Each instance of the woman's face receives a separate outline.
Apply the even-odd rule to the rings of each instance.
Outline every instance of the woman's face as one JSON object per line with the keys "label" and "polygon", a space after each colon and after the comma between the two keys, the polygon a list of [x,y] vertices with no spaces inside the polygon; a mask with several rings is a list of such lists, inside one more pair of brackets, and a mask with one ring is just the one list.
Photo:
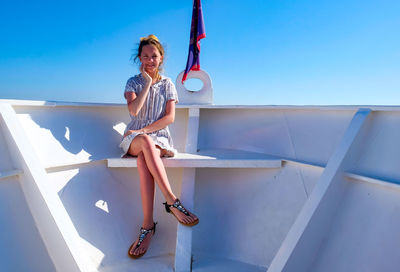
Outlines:
{"label": "woman's face", "polygon": [[157,48],[153,45],[146,45],[142,47],[141,56],[140,54],[139,58],[146,72],[150,73],[152,74],[156,72],[163,59],[160,53]]}

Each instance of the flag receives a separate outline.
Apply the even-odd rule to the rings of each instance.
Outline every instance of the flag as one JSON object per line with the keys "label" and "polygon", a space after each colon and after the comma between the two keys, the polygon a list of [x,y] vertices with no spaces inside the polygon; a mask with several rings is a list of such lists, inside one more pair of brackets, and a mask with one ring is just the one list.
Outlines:
{"label": "flag", "polygon": [[200,52],[200,40],[206,37],[204,24],[202,11],[201,4],[200,0],[194,0],[193,5],[193,9],[191,26],[190,39],[188,58],[187,63],[184,74],[182,80],[182,84],[186,79],[188,73],[192,70],[196,71],[200,70],[199,54]]}

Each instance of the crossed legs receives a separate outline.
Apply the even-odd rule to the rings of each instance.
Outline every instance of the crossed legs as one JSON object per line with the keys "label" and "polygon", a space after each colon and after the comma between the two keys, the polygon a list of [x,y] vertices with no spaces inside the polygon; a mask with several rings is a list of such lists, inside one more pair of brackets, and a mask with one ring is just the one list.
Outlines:
{"label": "crossed legs", "polygon": [[[142,206],[144,218],[142,228],[149,229],[154,226],[153,213],[155,190],[155,180],[168,204],[173,204],[177,197],[172,192],[165,169],[161,159],[165,151],[157,148],[150,136],[146,135],[137,135],[132,142],[128,152],[130,155],[137,156],[137,164],[140,181],[140,187],[142,202]],[[135,249],[135,244],[132,248],[130,254],[135,255],[143,254],[147,250],[152,236],[147,235],[139,247]],[[197,220],[197,217],[193,214],[189,212],[189,216],[187,216],[175,209],[171,209],[175,216],[185,223],[189,224]],[[138,240],[134,243],[137,244]]]}

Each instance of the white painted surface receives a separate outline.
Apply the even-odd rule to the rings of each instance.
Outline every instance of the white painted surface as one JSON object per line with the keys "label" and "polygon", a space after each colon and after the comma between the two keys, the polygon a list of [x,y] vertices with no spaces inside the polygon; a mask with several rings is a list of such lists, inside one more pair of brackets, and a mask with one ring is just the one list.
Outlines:
{"label": "white painted surface", "polygon": [[366,176],[364,176],[347,172],[344,177],[348,180],[356,180],[366,182],[377,185],[392,189],[399,190],[400,188],[400,184],[398,183],[394,183],[390,181],[378,179]]}
{"label": "white painted surface", "polygon": [[326,110],[283,110],[261,109],[200,109],[200,116],[199,141],[199,149],[202,150],[216,149],[220,148],[227,149],[238,149],[268,154],[284,158],[306,161],[314,164],[325,165],[339,142],[355,111],[340,111],[338,112]]}
{"label": "white painted surface", "polygon": [[[0,172],[0,222],[1,226],[0,237],[0,271],[55,271],[54,265],[41,238],[22,191],[18,175],[22,174],[22,170],[11,170]],[[2,117],[0,117],[0,147],[2,147],[0,165],[1,169],[13,168],[10,154],[8,150],[3,131],[5,128]]]}
{"label": "white painted surface", "polygon": [[182,82],[184,71],[183,71],[178,75],[175,83],[180,103],[187,104],[213,104],[213,91],[211,79],[207,72],[201,70],[198,71],[190,71],[187,76],[187,80],[193,78],[200,79],[203,83],[202,88],[198,91],[188,90]]}
{"label": "white painted surface", "polygon": [[[233,150],[212,150],[193,153],[178,153],[175,157],[169,158],[162,158],[165,167],[169,167],[206,168],[280,168],[281,166],[282,160],[273,156],[259,153]],[[108,167],[137,167],[136,158],[109,158],[107,161]]]}
{"label": "white painted surface", "polygon": [[335,152],[330,159],[328,164],[304,207],[289,232],[268,270],[270,272],[279,271],[308,272],[321,245],[335,213],[345,190],[344,173],[354,161],[354,157],[360,145],[360,132],[367,122],[367,117],[371,111],[368,109],[360,109],[354,116],[341,142]]}
{"label": "white painted surface", "polygon": [[[192,256],[193,228],[178,224],[175,255],[175,272],[183,272],[191,270],[192,262]],[[180,199],[187,209],[195,213],[194,204],[195,188],[196,172],[196,168],[184,168],[182,176],[182,183]],[[187,152],[195,153],[197,149],[199,121],[199,109],[189,109],[188,113],[187,136],[185,150]]]}
{"label": "white painted surface", "polygon": [[[13,177],[23,174],[23,171],[18,169],[14,169],[12,170],[0,172],[0,180],[3,179],[10,178],[8,177]],[[5,155],[4,157],[6,157]]]}
{"label": "white painted surface", "polygon": [[[262,267],[266,269],[274,256],[307,198],[305,187],[298,173],[298,168],[290,165],[280,169],[196,169],[195,206],[201,221],[198,227],[194,228],[193,249],[194,259],[204,264],[210,257],[235,260],[241,262]],[[192,266],[196,270],[196,262]],[[204,257],[199,259],[198,255]]]}
{"label": "white painted surface", "polygon": [[349,171],[389,181],[400,183],[400,169],[399,165],[400,157],[400,112],[373,112],[369,124],[368,128],[364,130],[362,137],[363,137],[363,147]]}
{"label": "white painted surface", "polygon": [[[356,111],[360,108],[369,108],[373,111],[386,112],[400,112],[400,106],[370,105],[299,105],[226,105],[204,104],[186,104],[180,103],[176,107],[186,109],[190,108],[211,109],[252,109],[287,110],[317,110],[340,111]],[[126,103],[106,103],[84,102],[53,101],[22,100],[4,99],[0,99],[0,104],[7,104],[11,105],[15,108],[21,107],[26,108],[27,106],[32,107],[47,107],[45,108],[54,107],[82,107],[101,108],[105,107],[109,109],[114,108],[126,108]]]}
{"label": "white painted surface", "polygon": [[0,241],[0,271],[55,271],[55,267],[40,236],[35,223],[30,212],[23,193],[20,187],[18,178],[15,177],[0,181],[0,220],[1,224]]}
{"label": "white painted surface", "polygon": [[[175,256],[175,272],[179,272],[190,271],[192,263],[192,254],[193,228],[185,226],[178,224],[176,245]],[[183,170],[182,183],[182,189],[180,199],[187,209],[195,213],[194,204],[195,186],[196,172],[196,168],[187,168]]]}
{"label": "white painted surface", "polygon": [[373,272],[377,271],[394,272],[399,271],[400,263],[400,242],[400,237],[397,233],[400,225],[400,190],[397,190],[359,181],[352,181],[347,184],[346,192],[341,202],[332,224],[327,231],[324,241],[315,256],[314,262],[308,271],[323,272],[344,272],[348,271],[361,272]]}
{"label": "white painted surface", "polygon": [[204,258],[198,256],[193,262],[193,267],[192,271],[195,272],[265,272],[265,267],[261,266],[253,265],[234,260],[208,256]]}
{"label": "white painted surface", "polygon": [[9,171],[11,171],[15,169],[15,167],[10,159],[9,149],[5,140],[5,136],[3,131],[5,131],[5,127],[4,120],[1,114],[0,115],[0,164],[0,173],[5,173]]}
{"label": "white painted surface", "polygon": [[[176,158],[164,159],[173,189],[188,208],[192,208],[200,217],[200,224],[192,229],[178,226],[175,218],[164,211],[162,195],[157,191],[154,217],[159,223],[156,234],[146,255],[140,260],[130,260],[127,255],[128,247],[137,237],[142,218],[138,176],[134,160],[121,160],[118,145],[121,138],[121,127],[129,121],[126,105],[28,101],[14,101],[17,116],[14,123],[23,128],[16,134],[6,135],[7,143],[0,141],[0,151],[9,150],[14,157],[11,161],[3,155],[0,156],[0,173],[9,173],[0,183],[15,179],[23,184],[25,201],[47,250],[52,239],[64,245],[52,253],[63,257],[66,249],[75,259],[62,261],[73,266],[76,259],[80,271],[188,271],[193,254],[193,271],[265,271],[271,264],[279,249],[288,244],[283,243],[303,207],[316,203],[313,195],[319,195],[321,200],[314,208],[321,211],[335,210],[324,215],[332,227],[323,228],[322,215],[310,218],[309,227],[297,232],[303,244],[292,249],[289,257],[305,262],[292,271],[301,271],[304,266],[316,271],[329,271],[331,265],[339,271],[365,271],[364,259],[373,254],[376,262],[389,271],[398,266],[397,255],[390,251],[397,247],[397,240],[389,241],[389,236],[379,236],[380,231],[394,232],[400,225],[397,215],[397,197],[398,185],[386,186],[385,181],[397,182],[399,158],[396,146],[400,107],[375,107],[362,128],[352,151],[338,172],[344,174],[331,179],[342,185],[342,194],[331,193],[337,189],[320,190],[328,173],[333,174],[332,166],[325,168],[341,149],[346,130],[358,108],[353,106],[324,107],[185,105],[177,105],[176,122],[170,126],[175,145],[181,153]],[[353,232],[358,230],[367,219],[368,212],[359,203],[372,210],[372,215],[381,218],[382,222],[372,222],[352,241]],[[359,251],[352,260],[335,258],[342,252],[350,252],[357,249],[353,243],[363,243],[367,248]],[[312,244],[322,236],[327,239],[318,252],[311,250]],[[106,158],[113,158],[117,163],[116,168],[107,166]],[[372,247],[378,244],[386,246],[381,255]],[[54,223],[43,220],[48,212],[54,217]],[[8,142],[25,140],[25,145],[9,145]],[[41,196],[47,205],[43,206],[32,195]],[[56,231],[45,232],[46,226],[56,226]],[[52,238],[58,231],[64,242]],[[370,180],[380,180],[380,186],[370,184]],[[376,240],[364,238],[372,232]],[[30,183],[33,179],[37,184],[39,191]],[[23,161],[31,161],[29,168]],[[368,202],[372,195],[375,202]],[[335,200],[334,195],[343,195]],[[126,162],[128,167],[120,167]]]}
{"label": "white painted surface", "polygon": [[[41,162],[46,168],[69,164],[83,163],[95,160],[100,160],[113,157],[120,157],[122,150],[117,146],[122,138],[121,134],[116,130],[113,127],[122,123],[127,124],[130,120],[126,108],[87,107],[62,107],[17,107],[18,118],[25,131],[27,139],[34,149]],[[176,124],[170,125],[171,133],[175,143],[175,147],[180,151],[184,150],[185,142],[187,117],[185,109],[179,109],[176,114]],[[68,137],[65,136],[68,130]]]}
{"label": "white painted surface", "polygon": [[84,259],[84,254],[75,246],[76,238],[76,232],[58,198],[51,194],[43,184],[47,179],[46,175],[33,149],[26,140],[22,127],[20,125],[14,110],[8,105],[0,104],[0,113],[2,117],[2,130],[9,149],[10,159],[15,167],[22,170],[25,174],[20,176],[19,181],[27,203],[38,230],[45,245],[48,253],[58,271],[68,271],[70,272],[82,270],[89,271],[94,271],[92,264]]}
{"label": "white painted surface", "polygon": [[[95,264],[99,271],[107,270],[124,264],[133,263],[127,254],[128,248],[137,238],[142,221],[141,202],[137,169],[126,169],[110,170],[103,162],[92,165],[87,165],[74,169],[49,173],[49,181],[48,185],[60,198],[79,234],[79,246]],[[172,258],[175,250],[176,228],[176,221],[171,215],[166,213],[162,204],[164,200],[161,193],[157,189],[156,196],[154,218],[158,222],[157,230],[149,251],[143,259],[134,261],[140,263],[153,258],[157,264],[157,259],[164,259],[165,255]],[[180,190],[181,171],[178,169],[168,170],[168,175],[171,180],[171,186],[178,195]],[[99,203],[108,208],[99,207]]]}

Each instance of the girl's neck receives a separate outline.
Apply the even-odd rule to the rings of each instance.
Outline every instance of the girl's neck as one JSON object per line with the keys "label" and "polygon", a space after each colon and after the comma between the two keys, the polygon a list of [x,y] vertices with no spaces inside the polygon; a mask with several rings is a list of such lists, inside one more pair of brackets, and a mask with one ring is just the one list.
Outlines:
{"label": "girl's neck", "polygon": [[157,72],[153,77],[151,74],[152,80],[152,84],[154,84],[160,80],[161,78],[161,77]]}
{"label": "girl's neck", "polygon": [[160,80],[161,78],[161,77],[158,72],[159,71],[156,71],[152,73],[147,72],[152,79],[152,84],[153,84]]}

